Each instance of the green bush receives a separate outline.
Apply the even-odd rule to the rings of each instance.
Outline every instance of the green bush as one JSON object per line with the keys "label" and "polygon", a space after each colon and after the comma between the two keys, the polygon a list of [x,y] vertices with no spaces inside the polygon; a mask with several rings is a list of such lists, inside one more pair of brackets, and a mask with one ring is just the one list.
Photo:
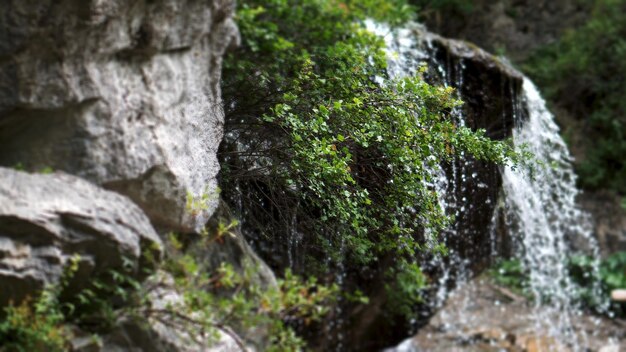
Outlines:
{"label": "green bush", "polygon": [[71,334],[64,324],[64,316],[61,312],[55,296],[44,293],[34,302],[28,299],[16,306],[12,304],[5,308],[5,318],[0,323],[0,352],[26,352],[39,351],[62,352],[67,350]]}
{"label": "green bush", "polygon": [[[225,62],[223,89],[226,109],[226,138],[222,146],[222,193],[236,210],[242,203],[256,204],[257,214],[241,213],[245,226],[260,237],[277,243],[276,233],[286,233],[280,242],[291,243],[292,232],[301,231],[311,235],[300,242],[310,259],[305,265],[308,269],[344,261],[347,267],[360,268],[390,258],[394,273],[409,268],[406,275],[415,276],[414,263],[417,253],[423,250],[438,250],[436,236],[450,221],[438,208],[437,195],[427,184],[434,181],[429,169],[464,152],[483,160],[505,163],[520,157],[505,143],[491,141],[484,133],[455,125],[450,118],[451,111],[462,102],[455,99],[452,89],[428,85],[419,75],[381,84],[374,77],[386,77],[386,57],[382,40],[366,30],[363,21],[368,17],[398,25],[415,13],[403,0],[336,1],[328,0],[248,0],[239,2],[238,20],[243,41],[241,48],[229,56]],[[405,296],[418,300],[413,286],[391,282],[392,287],[409,289]],[[328,268],[320,268],[316,275],[322,275]],[[405,276],[395,274],[391,280]],[[268,259],[277,253],[270,251]]]}
{"label": "green bush", "polygon": [[[304,280],[287,270],[276,286],[264,287],[254,279],[256,267],[247,264],[243,272],[236,272],[232,266],[224,263],[218,268],[210,270],[184,251],[177,235],[170,235],[169,257],[148,272],[152,276],[144,283],[136,279],[135,267],[128,262],[121,270],[113,270],[103,276],[94,278],[90,286],[75,294],[64,292],[70,277],[77,268],[78,260],[74,260],[67,273],[58,285],[47,287],[34,301],[26,300],[16,306],[12,305],[5,308],[6,315],[0,322],[0,352],[19,352],[42,351],[60,352],[68,350],[72,334],[68,326],[75,325],[96,338],[110,332],[121,319],[131,319],[143,323],[158,321],[189,336],[193,341],[198,335],[216,339],[218,332],[233,337],[244,351],[248,341],[243,341],[233,329],[243,332],[253,328],[264,328],[269,340],[264,348],[268,351],[295,351],[304,349],[305,344],[301,337],[297,336],[291,326],[295,323],[308,325],[320,320],[339,297],[339,291],[337,285],[323,285],[314,278]],[[170,287],[182,296],[182,301],[169,304],[164,307],[154,307],[150,299],[152,292],[164,287]],[[215,231],[207,231],[200,240],[215,245],[220,245],[221,239],[231,227],[221,224]],[[364,299],[357,294],[348,296],[352,299]],[[174,280],[173,287],[168,275],[162,272],[171,274]]]}
{"label": "green bush", "polygon": [[581,185],[586,188],[607,188],[626,195],[626,104],[626,86],[623,81],[626,76],[626,0],[588,0],[592,12],[589,20],[582,26],[565,34],[558,42],[539,51],[525,67],[551,99],[568,110],[575,116],[584,120],[584,132],[588,142],[585,158],[578,167]]}
{"label": "green bush", "polygon": [[72,334],[65,324],[67,320],[66,312],[70,306],[62,303],[59,298],[62,291],[67,285],[69,280],[78,269],[79,256],[75,256],[70,261],[58,284],[48,286],[34,297],[28,297],[16,305],[12,302],[5,308],[3,318],[0,322],[0,352],[27,352],[38,351],[61,352],[68,350]]}
{"label": "green bush", "polygon": [[[207,271],[204,265],[184,251],[179,236],[171,235],[172,249],[162,268],[174,276],[176,290],[183,294],[184,302],[156,311],[145,303],[137,302],[131,306],[136,308],[133,314],[144,318],[154,314],[164,321],[182,316],[194,318],[186,318],[190,323],[187,330],[202,332],[219,330],[232,336],[230,329],[235,328],[240,331],[263,328],[269,339],[269,344],[263,348],[268,351],[297,351],[305,348],[305,342],[292,330],[292,325],[297,322],[306,325],[319,321],[329,310],[340,295],[337,285],[323,285],[314,277],[305,280],[287,270],[276,286],[262,287],[262,283],[255,279],[256,267],[250,263],[246,264],[242,273],[237,271],[230,265],[224,263],[214,271]],[[231,229],[230,225],[219,225],[215,231],[208,232],[201,240],[219,246],[222,238]],[[155,285],[143,286],[138,297],[145,297],[146,291],[158,286],[158,281]]]}
{"label": "green bush", "polygon": [[513,259],[509,260],[501,260],[492,268],[488,272],[489,276],[498,284],[512,289],[516,292],[527,296],[529,294],[528,289],[529,280],[527,272],[522,268],[521,261],[517,259]]}

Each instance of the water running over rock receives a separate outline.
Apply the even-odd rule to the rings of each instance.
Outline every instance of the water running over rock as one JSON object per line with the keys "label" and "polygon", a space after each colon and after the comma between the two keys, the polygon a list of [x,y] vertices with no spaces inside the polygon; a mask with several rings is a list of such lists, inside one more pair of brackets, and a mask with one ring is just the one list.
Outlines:
{"label": "water running over rock", "polygon": [[[437,309],[443,305],[453,287],[473,287],[470,278],[492,263],[495,256],[507,256],[514,253],[529,276],[529,284],[534,304],[526,318],[532,317],[532,330],[576,351],[588,345],[586,334],[577,334],[573,325],[573,317],[580,314],[575,298],[580,288],[573,283],[568,274],[567,262],[577,249],[597,257],[597,247],[590,233],[587,218],[576,206],[577,189],[570,155],[551,114],[533,83],[505,63],[465,43],[446,40],[425,31],[423,27],[414,25],[392,33],[386,26],[370,22],[368,28],[385,39],[389,55],[389,73],[392,78],[414,74],[421,63],[426,62],[430,69],[427,79],[448,86],[455,87],[460,98],[467,102],[465,107],[455,112],[458,123],[475,128],[484,128],[493,139],[510,137],[506,132],[512,130],[512,139],[516,146],[524,145],[535,157],[538,164],[530,170],[505,168],[496,173],[468,157],[462,157],[456,162],[432,171],[437,181],[431,185],[440,195],[440,206],[456,220],[441,238],[450,248],[450,256],[430,258],[423,265],[437,280],[430,298],[431,309]],[[486,76],[500,85],[500,100],[478,95],[472,91],[472,84],[466,77],[477,76],[470,70],[485,57],[486,67],[508,73],[509,80]],[[466,326],[474,317],[464,315],[461,306],[469,308],[469,301],[465,305],[457,306],[454,314],[438,314],[442,328],[452,330]],[[482,198],[485,204],[474,204],[484,188],[493,191]],[[500,209],[496,208],[493,189],[500,193]],[[498,110],[502,117],[498,120],[489,115]],[[405,342],[399,350],[413,346],[414,342]],[[479,75],[478,80],[489,86],[489,80]],[[475,220],[489,216],[488,223]],[[489,90],[482,87],[483,95],[489,95]]]}
{"label": "water running over rock", "polygon": [[[535,298],[536,329],[548,331],[552,335],[575,346],[585,342],[571,330],[571,315],[577,312],[576,296],[579,289],[569,276],[567,265],[569,260],[575,251],[574,245],[583,246],[593,257],[598,258],[598,248],[592,236],[586,216],[576,205],[577,190],[575,184],[576,178],[572,166],[572,159],[551,113],[547,110],[546,105],[537,88],[529,79],[524,79],[524,102],[529,113],[529,120],[521,122],[514,130],[513,137],[515,145],[525,145],[541,165],[529,170],[514,170],[506,168],[503,174],[503,182],[507,219],[512,236],[517,243],[520,258],[523,266],[529,274],[530,288]],[[597,270],[588,275],[597,275]]]}

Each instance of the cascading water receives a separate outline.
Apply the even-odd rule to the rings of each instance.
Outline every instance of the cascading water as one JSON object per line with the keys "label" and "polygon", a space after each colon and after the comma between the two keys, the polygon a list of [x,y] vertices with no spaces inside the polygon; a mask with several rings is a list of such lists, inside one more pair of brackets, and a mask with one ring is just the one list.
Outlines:
{"label": "cascading water", "polygon": [[[577,190],[575,186],[576,178],[571,165],[572,159],[554,121],[537,89],[530,80],[524,78],[521,95],[509,88],[515,126],[513,130],[513,141],[516,146],[525,145],[539,164],[531,170],[505,168],[501,170],[504,207],[508,235],[514,243],[515,250],[530,278],[530,288],[534,296],[534,311],[535,329],[551,336],[575,350],[583,349],[586,337],[575,333],[570,319],[578,313],[575,297],[578,288],[569,277],[567,267],[568,255],[573,253],[572,243],[585,248],[587,253],[597,258],[598,250],[590,231],[587,218],[576,206]],[[419,25],[393,32],[383,25],[369,21],[368,28],[385,39],[388,52],[389,74],[392,78],[413,75],[421,63],[429,59],[431,47],[428,39],[418,42],[414,28]],[[474,180],[475,175],[462,159],[459,164],[453,165],[444,171],[444,167],[431,170],[436,181],[431,185],[440,195],[440,206],[447,214],[459,217],[471,205],[466,198],[458,199],[458,194],[463,194],[467,187],[484,187],[485,185]],[[436,257],[423,265],[427,267],[437,267],[439,274],[436,293],[431,302],[434,309],[439,308],[450,293],[449,287],[465,285],[470,274],[468,259],[452,251],[448,258]],[[463,85],[464,62],[460,60],[451,67],[449,62],[433,62],[443,84],[460,89]],[[481,229],[492,234],[491,253],[498,256],[495,242],[495,230],[496,214],[494,213],[491,228]],[[442,241],[446,242],[463,235],[456,226],[452,226],[443,236]],[[447,329],[453,329],[464,317],[463,312],[456,312],[445,325]],[[464,123],[464,117],[461,109],[454,112],[459,124]],[[410,344],[405,342],[395,350],[408,352]],[[597,275],[597,270],[589,275]]]}
{"label": "cascading water", "polygon": [[[416,74],[418,69],[428,57],[428,53],[418,46],[416,42],[413,30],[409,27],[400,29],[393,31],[386,25],[369,20],[366,24],[368,29],[384,39],[386,47],[388,63],[387,71],[390,79],[412,76]],[[431,267],[438,267],[442,274],[437,285],[438,289],[434,296],[436,301],[431,303],[434,309],[441,306],[445,300],[447,293],[448,282],[451,278],[447,266],[443,264],[442,255],[437,255],[427,263],[421,263]],[[433,169],[427,168],[435,182],[427,185],[436,190],[438,195],[439,207],[445,212],[449,207],[445,195],[450,183],[442,167],[438,167]],[[381,84],[385,84],[385,80],[381,77],[377,77],[377,81]],[[418,24],[413,24],[413,26],[421,26]],[[442,72],[445,78],[445,71]],[[453,252],[451,256],[455,256]]]}
{"label": "cascading water", "polygon": [[[443,86],[458,88],[463,86],[464,64],[462,60],[454,63],[433,61],[431,53],[433,49],[431,41],[427,38],[421,42],[417,40],[416,32],[426,33],[425,29],[421,24],[413,23],[402,29],[393,31],[386,25],[370,21],[367,24],[368,29],[381,37],[385,40],[388,60],[388,73],[391,79],[416,75],[419,67],[428,61],[435,62],[434,68]],[[429,170],[433,180],[428,186],[437,192],[440,208],[446,214],[455,218],[460,216],[471,205],[467,204],[467,198],[461,196],[476,176],[471,170],[471,162],[462,155],[455,162],[445,166],[441,165]],[[468,265],[468,259],[459,254],[455,248],[450,248],[446,257],[436,254],[420,264],[428,272],[438,272],[436,288],[430,298],[429,304],[432,309],[436,309],[442,306],[448,296],[450,288],[460,285],[467,281],[470,276]],[[458,229],[459,223],[453,223],[449,229],[439,236],[439,240],[445,243],[451,241],[463,241],[457,237],[467,235]],[[455,108],[452,115],[458,125],[465,126],[465,120],[462,109]],[[475,186],[481,188],[488,187],[484,182],[478,182]],[[378,82],[385,83],[380,77]],[[462,98],[457,91],[457,97]]]}
{"label": "cascading water", "polygon": [[[513,235],[518,241],[522,253],[520,258],[530,277],[530,287],[535,298],[535,308],[537,329],[544,331],[575,347],[585,342],[572,331],[571,316],[577,312],[577,305],[574,299],[578,288],[569,277],[567,267],[568,255],[573,253],[572,242],[585,244],[586,249],[594,258],[598,258],[598,248],[592,236],[586,216],[576,205],[577,190],[575,185],[576,177],[571,165],[572,159],[555,123],[553,115],[547,110],[545,103],[536,87],[529,79],[525,79],[523,86],[525,103],[530,117],[514,129],[513,138],[516,145],[525,145],[541,165],[530,170],[513,170],[507,167],[503,173],[503,185],[508,221],[517,225],[512,227]],[[597,263],[595,272],[590,274],[597,277]]]}

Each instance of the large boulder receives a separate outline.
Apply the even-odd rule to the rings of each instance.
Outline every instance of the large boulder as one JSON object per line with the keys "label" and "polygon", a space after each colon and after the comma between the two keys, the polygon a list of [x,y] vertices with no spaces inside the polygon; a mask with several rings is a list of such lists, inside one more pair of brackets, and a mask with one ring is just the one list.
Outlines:
{"label": "large boulder", "polygon": [[[463,285],[450,295],[447,302],[425,327],[421,328],[418,334],[386,352],[453,351],[573,351],[581,350],[590,351],[620,351],[626,348],[626,321],[606,318],[582,313],[560,318],[566,319],[571,323],[572,329],[569,333],[561,330],[561,335],[555,335],[554,323],[560,316],[546,312],[550,307],[537,308],[536,304],[525,296],[495,284],[492,280],[486,277],[480,277]],[[567,339],[578,342],[578,346],[572,346],[565,343]]]}
{"label": "large boulder", "polygon": [[[158,227],[168,230],[193,231],[203,225],[217,205],[217,186],[215,177],[219,170],[216,152],[222,137],[223,113],[219,86],[222,57],[225,51],[238,40],[238,31],[232,19],[233,3],[229,0],[157,0],[153,1],[91,0],[34,1],[7,0],[0,9],[0,166],[11,166],[21,164],[29,171],[49,167],[82,177],[128,196],[140,206]],[[184,209],[188,198],[201,200],[202,204],[192,214]]]}
{"label": "large boulder", "polygon": [[0,288],[0,308],[10,301],[17,302],[50,284],[57,283],[63,274],[66,264],[76,255],[80,256],[78,271],[71,276],[70,285],[76,288],[85,286],[91,279],[112,269],[119,269],[127,262],[138,264],[143,251],[152,251],[157,260],[161,254],[162,248],[161,241],[144,212],[126,197],[100,188],[84,180],[67,174],[58,173],[47,175],[31,174],[0,167]]}

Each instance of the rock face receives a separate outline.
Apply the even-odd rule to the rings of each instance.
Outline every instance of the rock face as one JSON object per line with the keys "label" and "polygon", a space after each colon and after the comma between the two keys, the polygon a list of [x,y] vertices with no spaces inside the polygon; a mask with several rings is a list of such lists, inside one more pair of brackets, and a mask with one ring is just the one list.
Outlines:
{"label": "rock face", "polygon": [[[79,176],[128,196],[146,212],[154,224],[169,230],[190,231],[198,229],[208,218],[217,205],[216,173],[220,170],[215,154],[222,137],[223,114],[219,85],[222,57],[225,51],[238,40],[238,32],[232,19],[233,3],[228,0],[164,0],[148,1],[94,0],[31,1],[12,0],[4,2],[0,11],[0,166],[21,164],[29,171],[49,167]],[[192,216],[184,210],[188,195],[205,203]]]}
{"label": "rock face", "polygon": [[[215,229],[215,231],[221,227],[227,227],[230,229],[225,233],[220,235],[209,231],[208,237],[216,240],[210,241],[194,239],[188,247],[186,252],[191,255],[209,271],[213,271],[218,269],[222,263],[229,263],[239,275],[252,275],[251,280],[262,288],[277,287],[277,282],[274,273],[268,265],[258,256],[247,242],[236,218],[225,202],[221,200],[213,216],[207,225],[207,229]],[[251,267],[255,269],[253,273],[249,273]]]}
{"label": "rock face", "polygon": [[[79,268],[70,282],[70,290],[77,291],[93,277],[119,267],[129,261],[139,265],[141,251],[154,249],[158,260],[163,246],[155,230],[194,233],[202,229],[218,205],[217,175],[219,168],[216,153],[223,134],[224,114],[221,101],[220,80],[223,54],[240,40],[233,19],[234,1],[228,0],[50,0],[36,1],[6,0],[0,8],[0,167],[0,211],[0,307],[34,294],[45,285],[59,280],[68,261],[76,254],[80,255]],[[93,345],[91,338],[75,339],[75,350],[220,351],[241,350],[234,338],[224,334],[212,339],[205,334],[173,329],[155,320],[143,325],[127,319],[119,324],[114,332],[103,337],[104,346]],[[239,264],[247,257],[260,261],[240,237],[230,243],[226,252],[198,250],[198,256],[210,256],[208,266],[218,259]],[[182,295],[171,285],[158,290],[150,299],[156,307],[182,301]],[[61,171],[52,175],[27,174],[3,167],[17,167],[32,171],[51,169]],[[265,266],[260,279],[272,284],[276,280]],[[187,343],[196,339],[202,342],[201,346]]]}
{"label": "rock face", "polygon": [[[428,53],[427,61],[430,69],[427,78],[434,83],[443,84],[456,88],[460,97],[464,103],[461,114],[462,124],[475,130],[483,129],[489,137],[498,141],[511,137],[514,126],[527,118],[528,112],[522,108],[521,98],[523,75],[503,61],[470,43],[448,39],[424,30],[418,30],[417,34]],[[501,191],[502,179],[499,167],[492,163],[487,163],[465,156],[458,159],[446,167],[448,182],[446,189],[448,208],[448,213],[455,216],[455,221],[451,229],[455,236],[448,236],[447,245],[462,258],[470,259],[472,271],[478,272],[488,266],[491,252],[494,242],[489,230],[493,223],[494,214]],[[506,233],[502,232],[501,239],[497,239],[497,243],[507,243]]]}
{"label": "rock face", "polygon": [[10,301],[18,302],[26,296],[33,295],[45,285],[57,282],[63,273],[64,267],[74,255],[80,255],[78,271],[71,277],[70,287],[84,286],[92,278],[111,269],[120,269],[125,261],[139,262],[142,250],[151,250],[159,258],[162,246],[161,241],[144,213],[126,197],[102,189],[86,181],[70,175],[59,173],[48,175],[39,175],[0,168],[0,288],[0,306],[4,306]]}
{"label": "rock face", "polygon": [[[546,331],[537,328],[533,315],[534,304],[522,296],[494,284],[487,278],[480,278],[466,284],[451,296],[445,306],[433,318],[427,326],[420,330],[419,334],[387,352],[447,351],[561,351],[577,350],[571,346],[567,346],[560,343]],[[626,322],[618,320],[610,320],[590,315],[570,316],[575,333],[581,341],[585,341],[589,351],[623,350],[626,346]]]}

